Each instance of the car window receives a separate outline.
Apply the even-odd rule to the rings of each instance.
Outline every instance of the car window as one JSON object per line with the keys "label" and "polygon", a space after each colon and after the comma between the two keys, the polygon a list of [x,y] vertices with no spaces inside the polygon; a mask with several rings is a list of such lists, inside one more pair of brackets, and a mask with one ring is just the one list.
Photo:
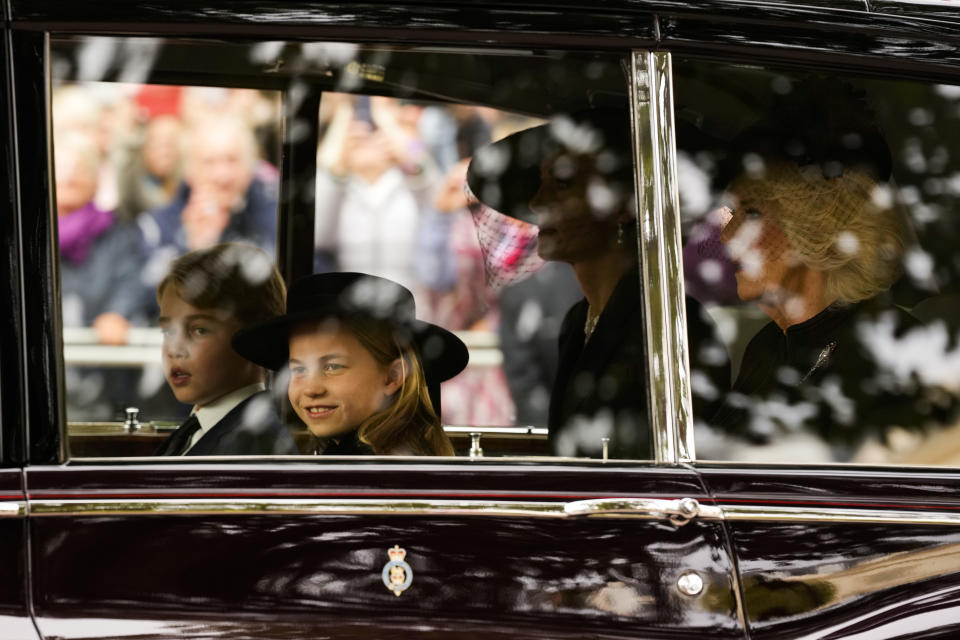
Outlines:
{"label": "car window", "polygon": [[[253,243],[273,258],[276,252],[280,114],[278,92],[234,88],[89,81],[56,82],[51,95],[56,209],[59,241],[61,309],[64,348],[67,418],[75,435],[70,441],[79,456],[127,419],[127,407],[134,408],[130,421],[149,420],[158,425],[177,424],[187,416],[190,408],[176,401],[163,377],[156,287],[175,257],[191,249],[209,245],[218,239]],[[154,444],[151,438],[132,438],[112,455],[150,453]]]}
{"label": "car window", "polygon": [[[52,103],[69,448],[73,457],[150,455],[198,406],[197,397],[177,392],[202,376],[161,359],[161,349],[174,330],[156,290],[176,257],[227,240],[253,243],[266,251],[287,278],[291,306],[302,297],[295,284],[309,274],[363,273],[391,280],[412,294],[417,322],[464,344],[470,359],[463,371],[435,371],[450,360],[452,342],[416,342],[432,407],[455,454],[467,457],[550,455],[581,458],[650,459],[648,398],[626,56],[584,52],[408,48],[338,43],[262,43],[250,45],[106,38],[54,40]],[[284,339],[282,361],[268,377],[272,405],[297,448],[231,449],[231,453],[423,453],[402,443],[382,450],[359,428],[352,448],[308,422],[342,404],[297,401]],[[687,307],[700,370],[718,389],[728,385],[729,365],[713,319],[691,298]],[[315,166],[293,168],[284,150],[299,145],[315,146]],[[268,343],[253,339],[242,352],[249,356]],[[184,447],[207,436],[203,424]],[[695,393],[695,408],[715,400]],[[226,149],[203,157],[190,150]]]}
{"label": "car window", "polygon": [[[717,394],[717,405],[697,416],[697,458],[791,463],[834,462],[956,465],[960,460],[958,397],[960,390],[960,270],[956,261],[958,144],[955,132],[960,92],[954,85],[684,61],[675,64],[676,110],[681,203],[685,230],[684,258],[686,292],[700,301],[719,328],[732,363],[731,389]],[[706,380],[693,366],[692,385],[708,387]]]}

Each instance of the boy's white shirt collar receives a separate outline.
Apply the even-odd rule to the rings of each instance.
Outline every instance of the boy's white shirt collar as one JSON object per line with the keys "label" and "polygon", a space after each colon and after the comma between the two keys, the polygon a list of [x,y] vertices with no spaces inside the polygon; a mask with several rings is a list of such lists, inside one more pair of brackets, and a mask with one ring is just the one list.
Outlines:
{"label": "boy's white shirt collar", "polygon": [[191,447],[234,408],[249,397],[266,389],[265,383],[259,382],[240,388],[225,395],[204,407],[194,408],[192,415],[196,416],[200,424],[200,429],[196,432],[191,440]]}

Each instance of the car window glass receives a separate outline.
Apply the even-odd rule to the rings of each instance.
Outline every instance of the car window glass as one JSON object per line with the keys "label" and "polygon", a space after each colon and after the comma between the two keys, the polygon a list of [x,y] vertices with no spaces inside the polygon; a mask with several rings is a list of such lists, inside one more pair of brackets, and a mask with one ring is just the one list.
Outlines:
{"label": "car window glass", "polygon": [[161,365],[156,286],[173,258],[191,248],[209,245],[215,238],[252,243],[275,255],[278,178],[279,92],[209,87],[93,82],[58,83],[52,90],[53,152],[58,225],[67,418],[78,432],[77,446],[82,454],[85,434],[97,433],[100,423],[124,420],[126,407],[134,407],[157,423],[179,423],[190,411],[170,394]]}
{"label": "car window glass", "polygon": [[[958,88],[950,85],[684,62],[675,65],[676,108],[681,203],[685,228],[684,263],[686,289],[716,322],[732,361],[732,387],[717,392],[717,405],[697,415],[697,458],[796,463],[825,462],[956,464],[960,461],[958,394],[960,390],[960,322],[957,286],[960,276],[955,249],[958,236],[956,205]],[[706,386],[704,376],[692,365],[693,387]]]}
{"label": "car window glass", "polygon": [[[87,223],[77,232],[59,215],[69,446],[75,456],[148,455],[193,409],[194,397],[173,397],[169,385],[201,377],[161,364],[158,316],[156,286],[173,258],[224,239],[252,242],[276,256],[277,201],[284,189],[279,146],[315,136],[317,147],[313,203],[313,273],[360,272],[388,278],[412,292],[418,319],[455,334],[470,352],[466,370],[439,386],[431,377],[431,353],[422,357],[433,405],[458,456],[550,455],[644,459],[650,458],[631,140],[624,59],[588,53],[408,49],[331,43],[243,45],[99,38],[54,41],[52,101],[57,210],[82,211]],[[290,369],[284,364],[270,379],[274,406],[303,454],[340,450],[344,443],[310,431],[288,396]],[[189,153],[209,138],[250,152],[211,158],[206,164]],[[727,359],[719,351],[704,370],[720,386],[725,385]],[[126,407],[138,407],[142,429],[118,434]],[[712,320],[705,314],[694,338],[716,345]],[[192,189],[191,177],[208,168],[210,188]],[[354,452],[370,453],[368,437],[357,435]],[[418,452],[416,447],[397,446],[391,452]],[[85,275],[75,265],[98,264]],[[100,307],[83,302],[96,293]]]}

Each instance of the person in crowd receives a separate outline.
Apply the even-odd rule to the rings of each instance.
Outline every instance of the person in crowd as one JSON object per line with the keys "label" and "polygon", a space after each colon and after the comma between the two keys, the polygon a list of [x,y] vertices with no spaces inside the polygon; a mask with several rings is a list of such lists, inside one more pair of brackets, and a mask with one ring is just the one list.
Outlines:
{"label": "person in crowd", "polygon": [[118,209],[118,197],[117,172],[115,164],[106,160],[112,155],[114,139],[125,136],[132,120],[129,100],[122,88],[103,83],[91,84],[71,84],[60,87],[54,92],[52,102],[52,120],[54,132],[54,139],[72,133],[81,133],[93,142],[101,159],[98,165],[97,188],[93,201],[99,209],[113,212],[121,221],[128,221]]}
{"label": "person in crowd", "polygon": [[434,162],[416,127],[421,108],[411,104],[400,104],[391,98],[334,94],[329,97],[334,103],[329,122],[319,148],[315,219],[316,271],[343,270],[364,272],[394,280],[411,289],[422,310],[428,308],[415,266],[418,259],[417,243],[422,211],[427,208],[438,178]]}
{"label": "person in crowd", "polygon": [[140,263],[137,253],[131,249],[137,246],[136,229],[118,222],[113,212],[100,209],[94,202],[101,157],[95,142],[81,132],[67,132],[55,140],[54,161],[59,244],[61,260],[61,284],[63,324],[69,327],[93,326],[101,344],[125,344],[131,321],[136,314],[139,295],[139,277]]}
{"label": "person in crowd", "polygon": [[[469,188],[484,205],[503,214],[537,224],[537,252],[542,259],[569,263],[585,297],[568,311],[560,329],[558,370],[551,393],[548,415],[551,448],[557,455],[602,455],[602,438],[609,438],[609,454],[614,457],[649,458],[651,454],[647,414],[646,367],[636,224],[633,195],[633,167],[627,110],[602,108],[553,117],[548,124],[519,132],[477,152],[468,172]],[[714,328],[698,303],[688,297],[686,311],[691,351],[691,366],[703,381],[694,391],[694,413],[700,416],[710,415],[712,403],[729,384],[729,365],[725,350],[715,336]]]}
{"label": "person in crowd", "polygon": [[[138,235],[135,228],[118,220],[112,211],[102,209],[95,204],[101,156],[98,146],[88,133],[68,130],[54,140],[54,165],[60,265],[61,316],[64,327],[93,327],[99,344],[122,345],[127,343],[131,324],[143,321],[138,315],[141,288],[139,277],[141,264],[137,250]],[[132,399],[138,377],[136,373],[116,368],[101,368],[89,366],[68,366],[65,373],[68,417],[72,420],[101,420],[115,418]]]}
{"label": "person in crowd", "polygon": [[291,434],[282,423],[265,386],[265,371],[257,364],[243,358],[231,348],[231,340],[238,331],[284,314],[285,286],[270,257],[260,249],[243,243],[223,243],[190,252],[175,260],[156,290],[160,310],[159,324],[163,334],[163,360],[166,379],[178,401],[194,406],[190,417],[163,442],[156,456],[240,455],[291,455],[299,453]]}
{"label": "person in crowd", "polygon": [[238,118],[228,116],[216,117],[211,116],[195,124],[187,137],[188,143],[185,178],[170,204],[140,216],[138,220],[150,260],[147,269],[148,278],[158,279],[173,258],[186,252],[209,247],[221,242],[248,242],[264,249],[268,254],[273,255],[276,239],[277,202],[266,185],[253,178],[257,155],[255,139],[248,126]]}
{"label": "person in crowd", "polygon": [[[431,217],[443,216],[444,225],[434,225],[428,218],[420,229],[436,233],[431,242],[422,242],[418,265],[422,271],[432,270],[433,277],[421,280],[427,285],[426,295],[430,305],[430,319],[450,330],[495,332],[499,324],[499,310],[496,292],[486,286],[482,253],[467,205],[467,199],[464,191],[468,158],[464,158],[452,166],[434,196],[432,209],[428,212]],[[454,424],[480,424],[490,426],[509,426],[514,424],[514,407],[502,367],[475,365],[444,386],[444,421]],[[440,256],[450,253],[449,262]]]}
{"label": "person in crowd", "polygon": [[465,346],[456,336],[438,326],[417,319],[414,299],[410,290],[391,280],[359,273],[344,272],[311,275],[291,285],[286,314],[239,332],[233,340],[235,350],[251,361],[275,371],[287,366],[289,373],[288,401],[316,439],[315,453],[327,455],[453,455],[453,448],[438,419],[439,383],[464,370],[469,356]]}
{"label": "person in crowd", "polygon": [[436,191],[432,200],[431,214],[444,218],[445,224],[431,241],[421,243],[419,265],[424,272],[429,270],[431,277],[421,279],[426,283],[432,321],[454,330],[469,330],[482,321],[496,304],[495,295],[484,286],[484,268],[481,251],[467,205],[464,189],[469,158],[465,158],[451,167]]}
{"label": "person in crowd", "polygon": [[171,202],[181,181],[183,172],[182,133],[183,125],[175,114],[163,114],[151,119],[136,132],[126,137],[117,150],[117,161],[119,200],[118,208],[125,219],[132,220],[142,213],[160,208]]}

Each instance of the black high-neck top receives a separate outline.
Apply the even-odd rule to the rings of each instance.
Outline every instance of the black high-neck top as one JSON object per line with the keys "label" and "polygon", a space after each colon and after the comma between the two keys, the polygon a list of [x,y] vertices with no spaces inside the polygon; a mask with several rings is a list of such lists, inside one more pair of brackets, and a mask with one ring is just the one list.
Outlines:
{"label": "black high-neck top", "polygon": [[896,373],[890,354],[874,337],[888,330],[893,337],[900,337],[920,324],[905,311],[878,298],[851,305],[829,307],[807,320],[783,330],[773,322],[768,323],[751,340],[745,349],[739,374],[723,405],[710,422],[724,432],[744,436],[753,441],[765,443],[784,431],[810,431],[833,445],[855,446],[870,432],[882,436],[888,426],[920,427],[930,418],[930,409],[922,398],[924,390]]}
{"label": "black high-neck top", "polygon": [[348,433],[340,435],[336,437],[324,438],[315,438],[315,444],[314,453],[317,455],[375,455],[371,447],[360,440],[357,429]]}

